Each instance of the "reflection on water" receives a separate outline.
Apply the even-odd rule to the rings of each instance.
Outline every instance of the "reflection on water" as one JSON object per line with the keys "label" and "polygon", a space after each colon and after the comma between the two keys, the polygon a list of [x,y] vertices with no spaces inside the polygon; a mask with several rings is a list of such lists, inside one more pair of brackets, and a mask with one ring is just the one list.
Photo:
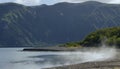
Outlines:
{"label": "reflection on water", "polygon": [[[111,56],[111,53],[114,53],[116,51],[113,49],[109,50],[109,52],[110,53],[106,52],[108,50],[96,52],[24,52],[19,50],[22,50],[22,48],[0,48],[0,69],[38,69],[51,67],[63,65],[67,65],[72,64],[85,62],[92,61],[100,60],[104,58],[104,60],[110,58],[114,56],[114,55]],[[105,57],[105,55],[107,56],[109,57]]]}

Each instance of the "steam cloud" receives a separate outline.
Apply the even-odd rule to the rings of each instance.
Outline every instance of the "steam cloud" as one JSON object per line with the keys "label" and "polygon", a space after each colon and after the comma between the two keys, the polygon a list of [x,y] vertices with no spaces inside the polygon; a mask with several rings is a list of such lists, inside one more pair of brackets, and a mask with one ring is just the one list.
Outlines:
{"label": "steam cloud", "polygon": [[[115,58],[115,57],[117,54],[117,52],[115,48],[102,47],[98,49],[94,49],[88,50],[86,49],[85,51],[81,52],[80,51],[76,52],[66,53],[65,55],[67,56],[63,56],[64,58],[70,60],[68,61],[74,62],[75,61],[76,62],[77,60],[77,63],[80,63],[92,61],[100,61],[109,60]],[[86,50],[87,50],[87,51],[86,52]],[[82,60],[82,61],[81,62],[81,60]]]}
{"label": "steam cloud", "polygon": [[[22,69],[25,69],[29,68],[34,69],[32,68],[36,69],[40,69],[53,67],[67,65],[82,63],[88,62],[101,61],[106,61],[114,59],[116,59],[116,55],[118,60],[119,56],[119,52],[116,48],[106,47],[104,44],[102,47],[98,48],[82,48],[82,49],[78,51],[68,52],[42,52],[44,53],[36,52],[39,54],[30,55],[32,56],[26,56],[29,58],[22,60],[18,60],[10,62],[13,64],[19,65],[17,66],[15,67],[17,68],[11,68],[13,69],[20,68],[21,69],[21,65],[22,64],[23,64],[22,67]],[[17,67],[19,66],[20,66],[20,67]]]}
{"label": "steam cloud", "polygon": [[[60,55],[53,57],[54,59],[49,61],[49,59],[46,63],[45,61],[45,66],[48,67],[60,66],[64,65],[68,65],[80,63],[90,62],[97,61],[103,61],[115,59],[117,54],[118,54],[117,50],[114,48],[112,48],[103,46],[99,48],[97,48],[85,49],[81,51],[71,52],[60,52],[56,53]],[[60,61],[55,61],[58,60]]]}

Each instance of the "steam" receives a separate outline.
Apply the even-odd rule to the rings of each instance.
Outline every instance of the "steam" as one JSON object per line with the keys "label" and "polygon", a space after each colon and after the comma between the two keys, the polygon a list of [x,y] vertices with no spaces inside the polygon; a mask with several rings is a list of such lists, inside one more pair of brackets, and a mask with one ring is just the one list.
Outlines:
{"label": "steam", "polygon": [[[11,65],[7,66],[9,68],[3,68],[1,69],[6,69],[10,68],[13,69],[40,69],[54,67],[58,66],[69,65],[81,63],[90,62],[103,61],[107,61],[111,60],[116,59],[116,55],[118,59],[120,56],[117,55],[119,55],[118,53],[119,49],[118,51],[117,49],[112,47],[108,47],[105,45],[101,46],[103,47],[95,48],[82,48],[77,51],[69,52],[18,52],[13,55],[17,55],[16,56],[14,56],[15,60],[11,59],[8,60],[12,60],[14,61],[10,61]],[[12,65],[14,65],[14,68],[13,67]],[[12,51],[11,55],[13,53]]]}
{"label": "steam", "polygon": [[98,49],[94,49],[88,50],[87,49],[81,52],[81,51],[76,52],[72,52],[66,53],[60,58],[62,58],[69,61],[71,63],[81,63],[93,61],[100,61],[109,60],[113,59],[116,55],[117,53],[115,48],[102,47]]}
{"label": "steam", "polygon": [[81,51],[76,52],[66,53],[66,55],[62,57],[64,57],[64,59],[67,59],[72,62],[76,61],[77,63],[81,63],[93,61],[101,61],[114,59],[114,58],[117,54],[117,52],[115,48],[102,47],[98,49],[93,49],[89,50],[85,49],[87,50],[81,52]]}
{"label": "steam", "polygon": [[[108,61],[116,58],[117,53],[118,54],[116,49],[115,48],[107,47],[104,45],[102,47],[98,48],[85,48],[81,50],[83,51],[79,50],[81,51],[69,52],[59,52],[55,54],[60,54],[51,58],[53,58],[53,60],[49,60],[46,62],[45,63],[46,67],[54,67],[58,66],[67,65],[75,64],[88,62],[101,61]],[[60,61],[55,61],[58,60]]]}

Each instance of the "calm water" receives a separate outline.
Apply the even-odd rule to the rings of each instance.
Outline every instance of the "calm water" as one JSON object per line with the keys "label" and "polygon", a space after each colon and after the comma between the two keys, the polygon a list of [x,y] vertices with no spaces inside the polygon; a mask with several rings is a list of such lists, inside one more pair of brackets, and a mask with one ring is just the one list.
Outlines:
{"label": "calm water", "polygon": [[[71,59],[75,59],[73,58],[70,59],[70,57],[68,57],[73,55],[69,55],[71,53],[69,52],[26,52],[20,51],[23,49],[21,48],[0,48],[0,69],[39,69],[44,68],[57,66],[61,65],[70,64],[71,62],[75,62]],[[69,56],[66,57],[65,56],[67,53]]]}
{"label": "calm water", "polygon": [[[109,57],[104,58],[106,59],[111,58],[111,54],[106,53],[101,51],[99,52],[25,52],[22,51],[21,52],[22,48],[0,48],[0,69],[39,69],[51,67],[63,65],[67,65],[72,64],[85,62],[92,61],[103,60],[103,58],[106,56],[104,55],[109,56]],[[112,51],[110,52],[109,50],[109,53],[114,52]]]}

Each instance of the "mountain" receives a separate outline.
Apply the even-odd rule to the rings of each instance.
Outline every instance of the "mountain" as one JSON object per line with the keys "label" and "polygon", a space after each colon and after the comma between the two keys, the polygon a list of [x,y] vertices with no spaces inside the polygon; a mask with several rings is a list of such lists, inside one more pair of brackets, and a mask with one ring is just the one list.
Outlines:
{"label": "mountain", "polygon": [[85,36],[91,32],[95,31],[95,30],[107,27],[120,26],[120,5],[111,4],[107,4],[93,1],[87,1],[89,2],[79,3],[65,3],[67,2],[60,3],[53,5],[47,6],[49,5],[31,6],[26,6],[14,3],[8,3],[0,4],[0,46],[37,46],[47,44],[57,44],[75,41],[79,41],[83,39]]}

